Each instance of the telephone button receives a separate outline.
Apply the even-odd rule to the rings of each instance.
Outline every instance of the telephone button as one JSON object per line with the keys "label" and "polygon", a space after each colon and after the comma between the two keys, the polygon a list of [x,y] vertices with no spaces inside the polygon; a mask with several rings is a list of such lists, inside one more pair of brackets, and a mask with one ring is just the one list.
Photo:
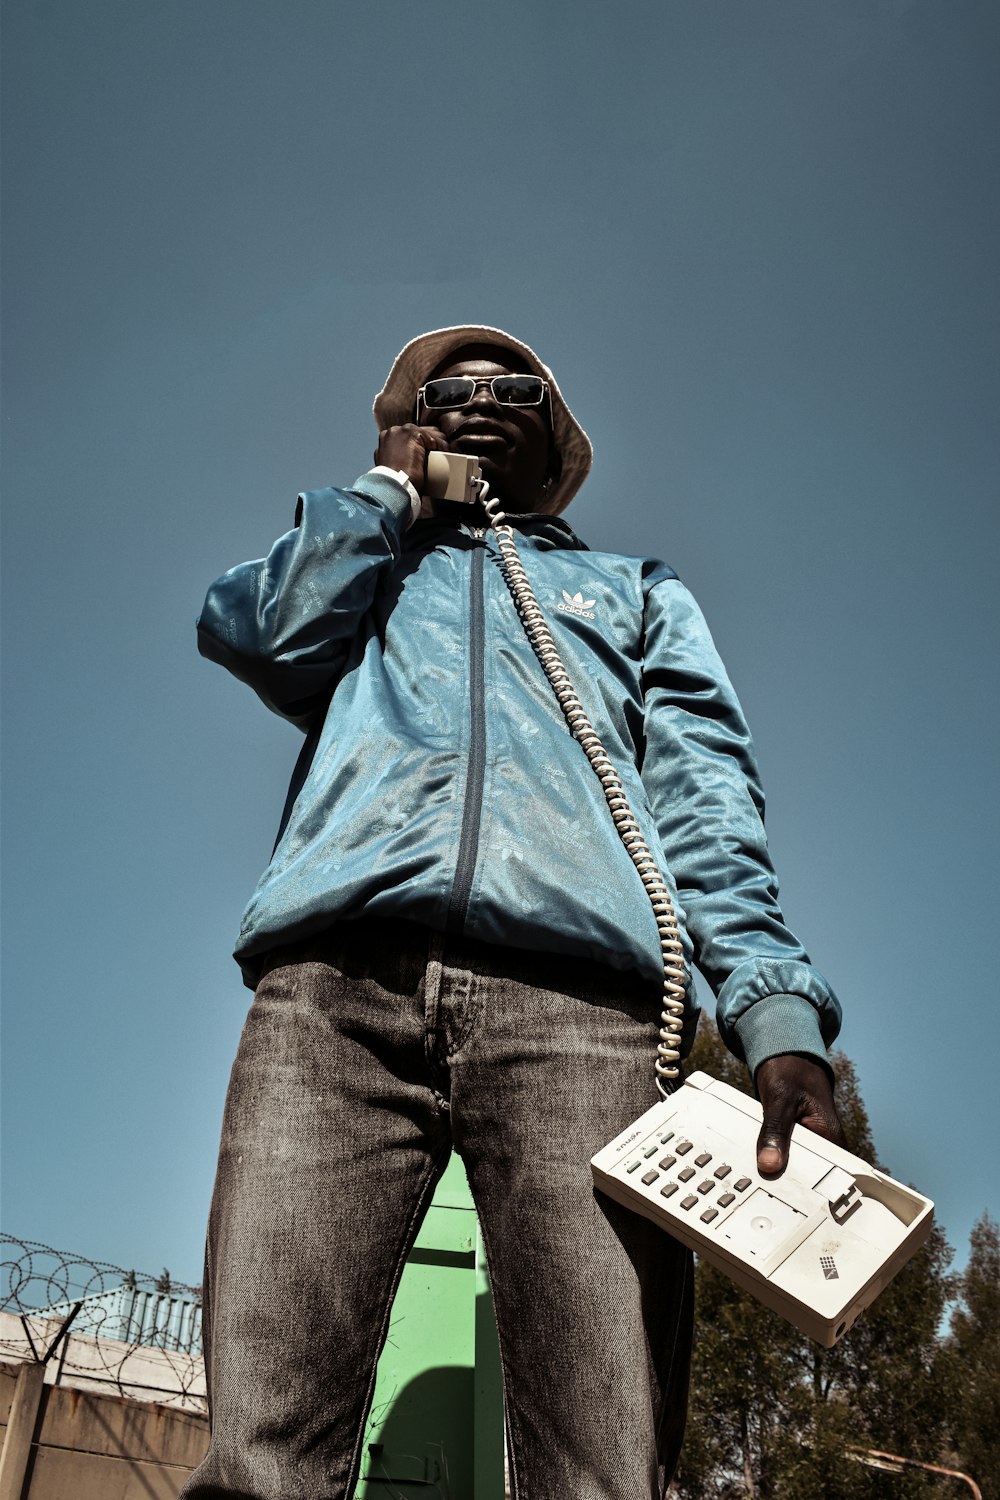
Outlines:
{"label": "telephone button", "polygon": [[700,1183],[697,1190],[699,1194],[704,1195],[712,1191],[715,1185],[712,1179],[707,1179]]}
{"label": "telephone button", "polygon": [[686,1167],[677,1174],[680,1181],[687,1182],[695,1175],[693,1167]]}
{"label": "telephone button", "polygon": [[646,1185],[650,1185],[658,1179],[659,1173],[654,1169],[643,1174],[641,1181]]}
{"label": "telephone button", "polygon": [[686,1140],[682,1140],[675,1148],[678,1155],[686,1155],[693,1147],[693,1142]]}
{"label": "telephone button", "polygon": [[751,1185],[751,1179],[747,1177],[743,1177],[735,1181],[733,1185],[738,1192],[742,1192]]}
{"label": "telephone button", "polygon": [[689,1209],[697,1204],[698,1200],[695,1195],[689,1195],[681,1201],[681,1207],[684,1209]]}
{"label": "telephone button", "polygon": [[668,1198],[678,1191],[678,1184],[671,1182],[669,1182],[660,1189],[660,1195],[666,1198]]}
{"label": "telephone button", "polygon": [[729,1206],[733,1202],[735,1201],[735,1194],[727,1191],[721,1195],[718,1201],[720,1206],[724,1208]]}
{"label": "telephone button", "polygon": [[728,1176],[732,1170],[730,1165],[723,1163],[718,1166],[715,1170],[714,1175],[717,1179],[721,1180]]}
{"label": "telephone button", "polygon": [[672,1155],[667,1155],[658,1162],[659,1167],[664,1170],[669,1170],[675,1165],[676,1157]]}
{"label": "telephone button", "polygon": [[699,1167],[705,1167],[711,1160],[711,1153],[707,1152],[701,1152],[695,1159],[695,1164]]}
{"label": "telephone button", "polygon": [[709,1223],[713,1221],[717,1216],[718,1210],[712,1206],[700,1215],[702,1222]]}

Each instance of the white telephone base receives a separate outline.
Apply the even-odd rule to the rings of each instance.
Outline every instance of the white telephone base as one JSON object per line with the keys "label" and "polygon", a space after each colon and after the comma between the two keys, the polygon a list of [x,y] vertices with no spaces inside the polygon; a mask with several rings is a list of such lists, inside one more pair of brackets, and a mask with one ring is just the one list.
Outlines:
{"label": "white telephone base", "polygon": [[660,1101],[591,1159],[596,1186],[620,1203],[652,1220],[818,1343],[831,1348],[927,1239],[933,1220],[933,1202],[803,1127],[794,1126],[787,1169],[779,1178],[763,1178],[756,1170],[756,1142],[762,1119],[761,1103],[697,1071],[673,1095]]}

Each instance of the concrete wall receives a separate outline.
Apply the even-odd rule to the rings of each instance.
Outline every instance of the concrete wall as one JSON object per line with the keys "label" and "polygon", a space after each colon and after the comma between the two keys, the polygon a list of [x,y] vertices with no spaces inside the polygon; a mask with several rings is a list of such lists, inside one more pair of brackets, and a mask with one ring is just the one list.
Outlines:
{"label": "concrete wall", "polygon": [[[45,1367],[45,1383],[120,1395],[200,1412],[206,1410],[204,1366],[201,1356],[77,1333],[71,1324],[68,1337],[61,1339]],[[34,1315],[21,1319],[18,1315],[0,1310],[0,1361],[16,1362],[32,1360],[54,1345],[63,1327],[65,1318]]]}
{"label": "concrete wall", "polygon": [[[40,1388],[27,1463],[7,1464],[0,1480],[1,1500],[175,1500],[180,1486],[205,1453],[208,1442],[208,1423],[206,1415],[122,1396],[45,1384]],[[7,1425],[21,1365],[0,1364],[0,1442],[7,1437]]]}

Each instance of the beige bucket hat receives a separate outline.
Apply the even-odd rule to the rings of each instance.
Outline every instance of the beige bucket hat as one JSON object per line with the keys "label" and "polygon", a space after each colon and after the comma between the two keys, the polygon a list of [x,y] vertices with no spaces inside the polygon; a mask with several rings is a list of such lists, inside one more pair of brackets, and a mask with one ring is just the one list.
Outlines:
{"label": "beige bucket hat", "polygon": [[550,370],[528,345],[499,329],[481,325],[465,325],[434,330],[411,340],[396,357],[384,386],[375,399],[373,409],[376,425],[380,430],[413,421],[417,390],[451,352],[471,343],[487,343],[516,352],[532,372],[545,379],[549,386],[555,446],[561,458],[561,473],[549,491],[546,509],[556,515],[566,508],[590,472],[593,452],[590,440],[569,409]]}

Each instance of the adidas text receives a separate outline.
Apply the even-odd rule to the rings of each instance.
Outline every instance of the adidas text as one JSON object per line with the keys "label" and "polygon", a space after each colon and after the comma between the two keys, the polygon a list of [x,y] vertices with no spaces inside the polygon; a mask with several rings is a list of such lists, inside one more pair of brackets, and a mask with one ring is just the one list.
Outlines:
{"label": "adidas text", "polygon": [[595,599],[584,599],[581,592],[571,595],[566,590],[562,590],[562,601],[557,603],[557,608],[561,611],[583,617],[591,620],[596,618],[592,608],[595,603]]}

